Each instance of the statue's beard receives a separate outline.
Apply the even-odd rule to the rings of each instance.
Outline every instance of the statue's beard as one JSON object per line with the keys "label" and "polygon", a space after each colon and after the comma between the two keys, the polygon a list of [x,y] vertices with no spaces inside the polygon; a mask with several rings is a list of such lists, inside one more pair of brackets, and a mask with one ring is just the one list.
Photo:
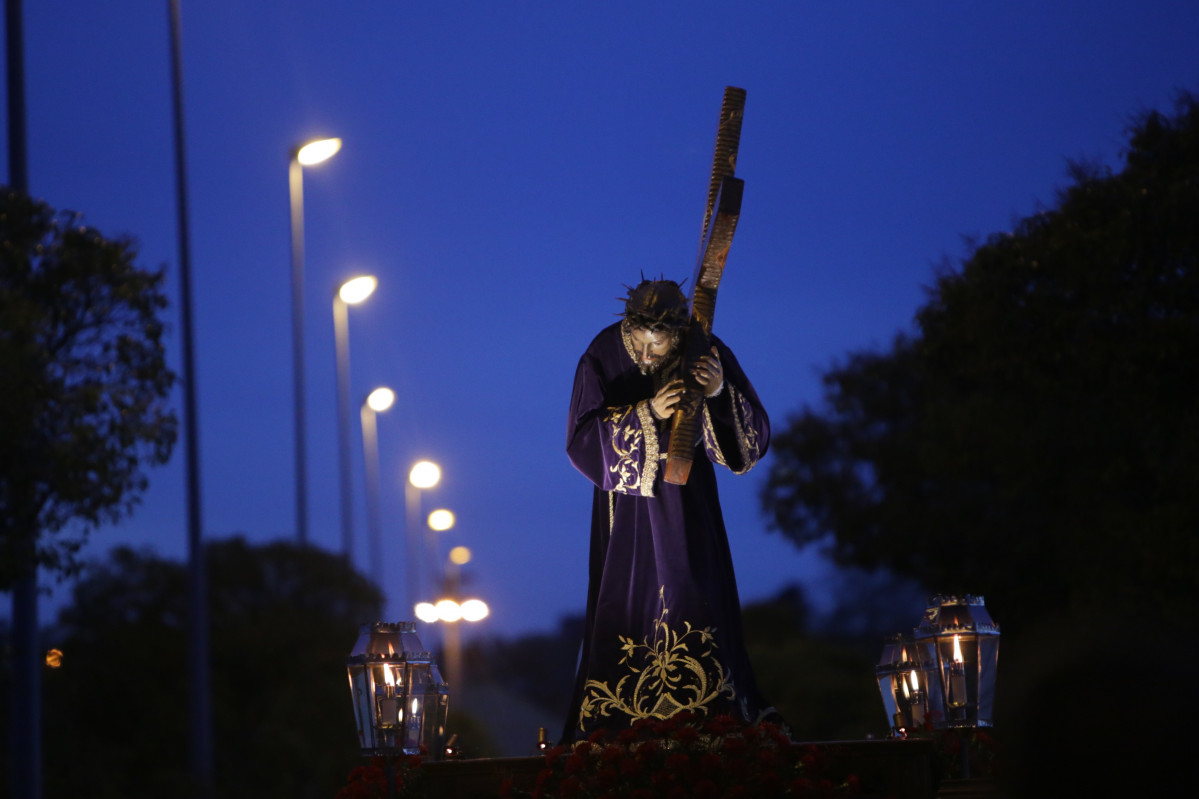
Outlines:
{"label": "statue's beard", "polygon": [[[677,365],[679,360],[679,348],[677,343],[667,354],[647,364],[638,361],[638,367],[643,375],[658,377],[672,373]],[[660,383],[665,381],[658,380]]]}

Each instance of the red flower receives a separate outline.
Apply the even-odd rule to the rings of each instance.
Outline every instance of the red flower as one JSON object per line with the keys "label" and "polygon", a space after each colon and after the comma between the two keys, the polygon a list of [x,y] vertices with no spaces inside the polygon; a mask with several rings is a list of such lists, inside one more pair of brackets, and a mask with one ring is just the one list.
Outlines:
{"label": "red flower", "polygon": [[545,755],[545,761],[547,766],[552,766],[558,759],[562,755],[570,748],[564,745],[556,745],[548,750]]}
{"label": "red flower", "polygon": [[677,717],[672,717],[667,719],[655,722],[653,726],[653,730],[656,735],[663,737],[667,737],[678,725]]}
{"label": "red flower", "polygon": [[830,780],[826,778],[822,778],[817,785],[822,793],[827,793],[831,792],[833,786]]}
{"label": "red flower", "polygon": [[618,783],[619,776],[616,770],[610,767],[603,767],[596,773],[596,784],[602,789],[608,789],[613,787]]}
{"label": "red flower", "polygon": [[729,717],[721,716],[706,721],[703,726],[703,730],[711,735],[722,736],[728,733],[731,729],[724,719]]}
{"label": "red flower", "polygon": [[559,787],[559,793],[562,799],[570,799],[578,795],[581,787],[578,778],[569,776],[563,779]]}
{"label": "red flower", "polygon": [[771,769],[776,767],[778,763],[778,756],[775,750],[771,749],[762,749],[757,752],[757,759],[760,765],[766,769]]}
{"label": "red flower", "polygon": [[748,749],[748,744],[743,738],[735,737],[728,737],[723,740],[721,747],[725,753],[732,755],[740,754]]}
{"label": "red flower", "polygon": [[697,766],[697,771],[704,776],[710,776],[719,772],[722,767],[722,762],[720,757],[716,754],[712,752],[705,752],[699,759]]}
{"label": "red flower", "polygon": [[621,747],[617,745],[609,745],[601,752],[600,757],[601,762],[608,764],[612,764],[622,759],[625,754],[625,750]]}
{"label": "red flower", "polygon": [[810,779],[802,776],[791,781],[789,789],[792,794],[796,796],[805,796],[811,794],[813,786]]}
{"label": "red flower", "polygon": [[750,771],[746,762],[743,758],[735,757],[727,760],[724,764],[725,768],[731,777],[736,780],[744,780],[749,777]]}
{"label": "red flower", "polygon": [[630,757],[625,759],[621,763],[621,775],[627,778],[632,778],[638,776],[641,772],[641,764],[635,759]]}
{"label": "red flower", "polygon": [[513,779],[510,777],[505,777],[501,782],[499,788],[499,795],[500,799],[509,799],[513,786]]}
{"label": "red flower", "polygon": [[697,799],[716,799],[719,795],[719,789],[714,781],[705,778],[696,781],[692,787],[693,796]]}
{"label": "red flower", "polygon": [[576,752],[566,760],[564,770],[566,774],[576,774],[584,770],[585,764],[585,760],[582,755]]}
{"label": "red flower", "polygon": [[583,741],[575,744],[575,753],[585,756],[590,753],[592,746],[591,741]]}
{"label": "red flower", "polygon": [[648,758],[656,754],[660,751],[660,746],[657,740],[653,739],[642,741],[637,747],[636,752],[639,757]]}
{"label": "red flower", "polygon": [[689,792],[683,787],[676,784],[671,787],[667,792],[666,799],[690,799]]}
{"label": "red flower", "polygon": [[741,734],[747,741],[756,742],[762,738],[762,730],[756,726],[750,725],[742,728],[741,730]]}
{"label": "red flower", "polygon": [[675,771],[681,771],[687,769],[690,764],[690,759],[688,755],[680,752],[670,754],[667,758],[665,765],[668,770]]}
{"label": "red flower", "polygon": [[694,726],[680,726],[674,733],[673,738],[683,744],[688,745],[696,741],[699,736],[699,732]]}
{"label": "red flower", "polygon": [[616,737],[618,742],[626,745],[636,740],[638,736],[638,732],[635,729],[630,728],[624,729],[619,732]]}
{"label": "red flower", "polygon": [[589,743],[596,744],[601,743],[606,736],[606,730],[602,729],[598,729],[590,734],[587,739]]}
{"label": "red flower", "polygon": [[846,784],[848,789],[851,794],[858,794],[861,789],[860,779],[855,774],[849,774],[846,780]]}
{"label": "red flower", "polygon": [[656,788],[663,791],[674,782],[674,775],[664,770],[659,770],[651,773],[650,778],[651,783]]}

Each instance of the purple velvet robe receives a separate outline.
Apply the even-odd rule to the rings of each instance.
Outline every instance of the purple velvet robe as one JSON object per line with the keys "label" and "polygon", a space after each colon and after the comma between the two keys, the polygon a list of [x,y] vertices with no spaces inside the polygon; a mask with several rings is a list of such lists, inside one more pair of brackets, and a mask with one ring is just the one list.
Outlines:
{"label": "purple velvet robe", "polygon": [[717,396],[705,399],[700,435],[687,484],[679,487],[662,481],[671,421],[655,422],[648,403],[659,387],[677,373],[674,368],[649,376],[641,374],[621,322],[602,330],[580,359],[574,383],[567,433],[567,451],[572,464],[594,484],[588,590],[584,638],[574,693],[563,740],[575,740],[599,728],[623,728],[642,718],[663,719],[683,710],[706,716],[727,714],[752,723],[765,710],[743,645],[738,592],[718,497],[714,463],[743,474],[767,452],[770,424],[758,396],[730,350],[714,336],[724,374],[724,387]]}

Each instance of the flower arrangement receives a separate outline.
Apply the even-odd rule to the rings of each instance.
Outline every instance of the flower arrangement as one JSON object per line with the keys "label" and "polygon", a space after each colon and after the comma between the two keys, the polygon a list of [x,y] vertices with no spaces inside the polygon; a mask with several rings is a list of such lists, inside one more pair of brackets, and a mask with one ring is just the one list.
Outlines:
{"label": "flower arrangement", "polygon": [[350,771],[347,783],[337,794],[336,799],[388,799],[388,770],[392,772],[394,784],[394,796],[406,799],[416,799],[423,795],[420,769],[422,758],[418,755],[405,755],[392,758],[372,757],[369,764],[357,766]]}
{"label": "flower arrangement", "polygon": [[860,792],[860,780],[836,761],[834,747],[795,744],[774,724],[743,725],[727,715],[704,720],[682,712],[664,720],[640,719],[631,727],[616,733],[600,731],[571,746],[561,745],[550,749],[532,792],[517,791],[508,780],[500,788],[500,799],[727,799],[774,799],[778,797],[810,797],[851,795]]}

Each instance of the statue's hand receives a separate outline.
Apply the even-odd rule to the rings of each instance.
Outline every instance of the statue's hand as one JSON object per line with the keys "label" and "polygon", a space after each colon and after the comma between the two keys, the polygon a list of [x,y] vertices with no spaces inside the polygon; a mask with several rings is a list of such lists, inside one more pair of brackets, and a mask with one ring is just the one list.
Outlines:
{"label": "statue's hand", "polygon": [[650,401],[650,407],[655,419],[664,420],[672,415],[682,396],[684,389],[682,379],[676,379],[664,385]]}
{"label": "statue's hand", "polygon": [[692,374],[703,389],[706,397],[712,397],[719,393],[723,385],[723,371],[717,349],[714,345],[711,349],[711,355],[701,357],[694,366]]}

